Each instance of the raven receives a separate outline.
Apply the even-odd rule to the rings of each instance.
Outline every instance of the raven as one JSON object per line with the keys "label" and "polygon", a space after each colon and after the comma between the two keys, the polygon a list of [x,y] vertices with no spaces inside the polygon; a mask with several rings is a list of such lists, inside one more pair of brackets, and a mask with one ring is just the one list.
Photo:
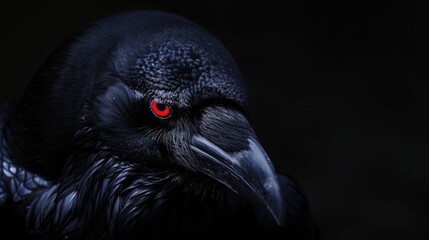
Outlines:
{"label": "raven", "polygon": [[205,29],[192,22],[174,14],[157,11],[134,10],[113,15],[94,22],[62,44],[49,58],[35,76],[22,96],[16,101],[2,104],[0,118],[0,213],[2,233],[13,231],[18,235],[35,239],[150,239],[168,237],[179,239],[244,239],[250,237],[260,237],[266,239],[317,239],[317,231],[305,198],[294,181],[282,170],[276,170],[258,140],[249,122],[249,103],[242,74],[235,60],[221,43]]}

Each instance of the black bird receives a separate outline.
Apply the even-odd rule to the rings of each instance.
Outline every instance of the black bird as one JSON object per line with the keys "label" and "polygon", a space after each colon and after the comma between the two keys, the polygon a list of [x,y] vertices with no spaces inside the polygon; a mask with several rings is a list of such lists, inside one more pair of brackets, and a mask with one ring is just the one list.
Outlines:
{"label": "black bird", "polygon": [[172,14],[154,11],[132,11],[115,15],[95,22],[74,36],[55,51],[36,75],[21,98],[17,102],[3,104],[0,117],[0,203],[1,233],[14,231],[18,235],[36,239],[150,239],[168,237],[179,239],[242,239],[250,237],[262,237],[266,239],[316,239],[317,233],[306,200],[294,182],[284,173],[275,170],[272,163],[258,141],[248,121],[249,108],[243,77],[236,63],[223,45],[204,29],[181,17]]}

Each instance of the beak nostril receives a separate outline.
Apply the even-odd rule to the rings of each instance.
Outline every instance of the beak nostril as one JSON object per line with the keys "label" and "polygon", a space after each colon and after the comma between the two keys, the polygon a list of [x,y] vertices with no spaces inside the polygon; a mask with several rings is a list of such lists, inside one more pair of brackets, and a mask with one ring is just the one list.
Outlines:
{"label": "beak nostril", "polygon": [[206,107],[203,111],[199,124],[200,128],[200,135],[204,137],[221,148],[225,151],[231,153],[247,150],[249,147],[247,139],[254,134],[249,122],[241,112],[230,108],[215,105],[215,106]]}

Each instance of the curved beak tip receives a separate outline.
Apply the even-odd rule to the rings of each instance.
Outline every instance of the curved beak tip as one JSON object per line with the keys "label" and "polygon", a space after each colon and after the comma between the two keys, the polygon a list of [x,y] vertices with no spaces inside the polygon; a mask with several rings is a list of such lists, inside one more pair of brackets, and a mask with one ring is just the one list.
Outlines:
{"label": "curved beak tip", "polygon": [[279,225],[283,225],[284,213],[284,202],[281,195],[280,186],[276,172],[269,158],[260,144],[255,138],[249,138],[249,148],[246,150],[242,150],[232,154],[226,152],[204,137],[199,136],[195,136],[192,141],[191,148],[199,161],[199,168],[203,173],[220,182],[233,191],[240,194],[249,199],[257,211],[266,216],[270,215],[273,220]]}

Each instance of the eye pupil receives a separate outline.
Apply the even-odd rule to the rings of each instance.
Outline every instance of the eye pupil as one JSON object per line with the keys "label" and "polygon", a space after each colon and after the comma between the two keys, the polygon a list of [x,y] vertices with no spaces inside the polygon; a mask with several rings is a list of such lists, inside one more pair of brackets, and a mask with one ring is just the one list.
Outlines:
{"label": "eye pupil", "polygon": [[165,104],[157,103],[156,107],[161,111],[164,111],[165,110],[167,106]]}
{"label": "eye pupil", "polygon": [[151,104],[151,109],[155,116],[159,117],[157,118],[165,119],[169,117],[170,117],[171,113],[172,113],[172,109],[167,105],[162,103],[160,103],[155,100],[153,100]]}

